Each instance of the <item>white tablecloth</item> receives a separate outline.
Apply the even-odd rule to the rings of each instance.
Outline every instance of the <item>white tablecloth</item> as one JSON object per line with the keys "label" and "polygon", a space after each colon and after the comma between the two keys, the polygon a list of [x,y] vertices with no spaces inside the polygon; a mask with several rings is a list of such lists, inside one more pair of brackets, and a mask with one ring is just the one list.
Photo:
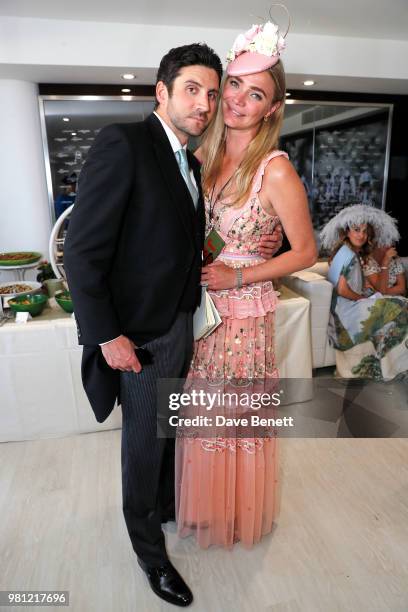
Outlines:
{"label": "white tablecloth", "polygon": [[306,379],[312,377],[311,341],[310,322],[310,301],[284,286],[281,286],[280,302],[276,312],[275,327],[275,340],[276,356],[279,372],[281,378],[293,378]]}
{"label": "white tablecloth", "polygon": [[[103,424],[97,423],[82,387],[80,370],[81,350],[77,343],[76,327],[71,315],[64,314],[54,303],[52,308],[47,308],[42,315],[25,324],[7,323],[0,329],[0,441],[24,440],[51,437],[121,427],[121,411],[117,407]],[[276,315],[276,355],[281,378],[311,378],[312,374],[310,327],[309,320],[309,301],[282,286],[281,298]]]}

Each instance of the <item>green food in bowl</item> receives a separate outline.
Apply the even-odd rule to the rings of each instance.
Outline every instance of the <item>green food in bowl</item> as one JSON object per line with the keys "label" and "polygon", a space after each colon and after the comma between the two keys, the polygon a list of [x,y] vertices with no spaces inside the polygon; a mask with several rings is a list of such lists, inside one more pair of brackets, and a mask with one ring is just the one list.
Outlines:
{"label": "green food in bowl", "polygon": [[58,304],[65,312],[69,313],[73,313],[73,304],[71,296],[69,291],[59,291],[54,295],[55,299]]}
{"label": "green food in bowl", "polygon": [[47,303],[48,297],[43,294],[25,294],[23,295],[17,296],[9,300],[8,304],[13,312],[29,312],[32,316],[36,316],[40,314],[43,310]]}

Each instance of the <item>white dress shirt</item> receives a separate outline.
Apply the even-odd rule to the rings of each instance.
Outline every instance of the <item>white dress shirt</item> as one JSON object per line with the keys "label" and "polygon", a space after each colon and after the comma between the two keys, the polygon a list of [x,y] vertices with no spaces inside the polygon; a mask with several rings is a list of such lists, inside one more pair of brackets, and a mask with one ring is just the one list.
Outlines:
{"label": "white dress shirt", "polygon": [[[174,153],[181,149],[187,149],[187,143],[183,146],[176,135],[173,131],[166,123],[158,113],[154,111],[154,115],[158,118],[162,125],[165,131],[170,143]],[[192,170],[190,167],[190,176],[192,180],[193,184],[197,190],[197,184]]]}

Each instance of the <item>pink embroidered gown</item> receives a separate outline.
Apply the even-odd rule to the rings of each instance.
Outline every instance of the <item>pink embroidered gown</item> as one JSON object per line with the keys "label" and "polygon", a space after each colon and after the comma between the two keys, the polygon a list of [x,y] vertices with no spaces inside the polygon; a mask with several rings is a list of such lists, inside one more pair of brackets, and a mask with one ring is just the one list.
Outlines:
{"label": "pink embroidered gown", "polygon": [[[277,444],[276,431],[266,437],[244,438],[233,437],[222,429],[210,438],[178,437],[176,441],[176,518],[180,537],[195,534],[198,544],[205,549],[213,543],[230,549],[237,540],[249,548],[263,536],[271,531],[277,508],[276,492],[277,476]],[[203,379],[209,383],[234,379],[258,379],[262,381],[278,378],[274,349],[274,314],[277,304],[277,296],[271,280],[245,286],[241,289],[209,291],[223,322],[210,336],[195,343],[195,349],[186,384],[187,391],[191,380]],[[271,233],[279,221],[278,217],[269,215],[261,206],[259,195],[266,166],[274,157],[287,154],[281,151],[274,151],[261,164],[255,176],[248,201],[238,209],[218,201],[214,207],[211,223],[209,217],[209,203],[206,201],[206,230],[216,229],[226,243],[218,259],[233,268],[252,266],[265,261],[259,254],[259,241],[262,235]]]}

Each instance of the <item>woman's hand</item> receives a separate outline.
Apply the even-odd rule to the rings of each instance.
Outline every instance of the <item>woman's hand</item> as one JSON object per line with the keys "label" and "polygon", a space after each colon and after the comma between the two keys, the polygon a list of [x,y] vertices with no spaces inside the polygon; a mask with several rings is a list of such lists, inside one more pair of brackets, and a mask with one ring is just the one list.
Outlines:
{"label": "woman's hand", "polygon": [[350,288],[345,277],[342,275],[340,275],[337,286],[337,294],[345,298],[350,300],[357,301],[361,299],[365,299],[364,295],[357,293]]}
{"label": "woman's hand", "polygon": [[216,261],[202,268],[201,280],[202,284],[206,284],[210,290],[215,290],[230,289],[237,286],[236,270],[219,261]]}
{"label": "woman's hand", "polygon": [[387,249],[383,257],[382,264],[384,266],[388,266],[392,258],[397,256],[398,255],[396,249],[393,247],[391,247]]}

